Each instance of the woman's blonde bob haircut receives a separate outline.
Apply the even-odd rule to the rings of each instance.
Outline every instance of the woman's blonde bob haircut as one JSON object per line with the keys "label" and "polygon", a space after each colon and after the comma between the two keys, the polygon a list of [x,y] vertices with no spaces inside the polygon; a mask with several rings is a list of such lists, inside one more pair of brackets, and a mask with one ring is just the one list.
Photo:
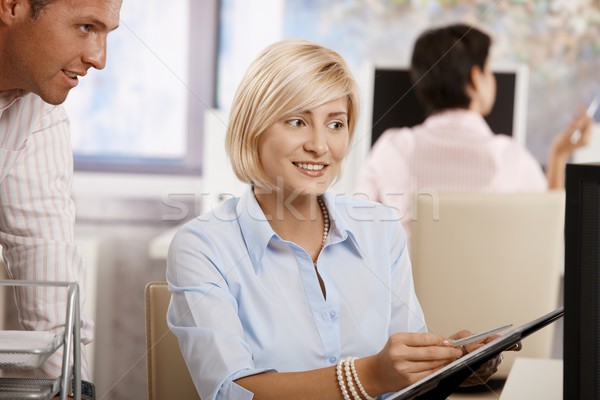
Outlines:
{"label": "woman's blonde bob haircut", "polygon": [[347,65],[341,56],[332,50],[311,42],[291,39],[275,43],[264,50],[250,66],[238,88],[233,101],[226,137],[226,149],[235,174],[242,181],[258,187],[271,187],[261,165],[258,152],[259,139],[265,130],[277,122],[294,114],[313,109],[334,100],[346,97],[348,106],[348,127],[351,141],[356,124],[359,104],[357,85]]}

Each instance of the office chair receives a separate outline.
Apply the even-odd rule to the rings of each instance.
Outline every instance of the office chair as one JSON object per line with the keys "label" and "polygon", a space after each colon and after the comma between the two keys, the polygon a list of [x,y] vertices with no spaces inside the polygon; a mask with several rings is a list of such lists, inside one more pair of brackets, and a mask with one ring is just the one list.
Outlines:
{"label": "office chair", "polygon": [[166,282],[149,282],[145,289],[146,333],[148,383],[148,400],[188,399],[200,399],[192,380],[190,374],[181,354],[177,339],[168,328],[166,321],[166,317],[170,296]]}
{"label": "office chair", "polygon": [[[489,193],[463,193],[428,195],[419,195],[416,201],[417,219],[411,222],[411,255],[416,292],[423,308],[429,331],[448,336],[462,328],[476,332],[510,323],[516,326],[538,317],[558,307],[562,270],[565,198],[563,191],[540,193],[493,194]],[[503,352],[504,359],[495,378],[506,378],[516,357],[548,358],[552,356],[553,324],[524,339],[521,352]]]}

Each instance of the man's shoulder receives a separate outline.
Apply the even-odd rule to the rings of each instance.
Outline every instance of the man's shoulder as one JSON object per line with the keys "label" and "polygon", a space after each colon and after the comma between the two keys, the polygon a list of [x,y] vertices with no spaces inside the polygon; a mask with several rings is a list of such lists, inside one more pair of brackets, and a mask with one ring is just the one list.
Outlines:
{"label": "man's shoulder", "polygon": [[[36,94],[19,91],[2,91],[0,95],[0,133],[1,137],[0,142],[0,148],[3,150],[14,151],[20,151],[35,133],[48,132],[52,129],[52,137],[58,140],[68,134],[68,119],[63,108],[46,103]],[[62,131],[63,135],[56,136],[57,131]]]}
{"label": "man's shoulder", "polygon": [[9,110],[14,114],[23,116],[27,118],[34,119],[38,117],[43,117],[49,114],[55,114],[66,118],[66,114],[62,105],[54,105],[47,103],[37,94],[30,92],[25,92],[21,90],[10,90],[8,91],[0,91],[0,111]]}
{"label": "man's shoulder", "polygon": [[26,99],[27,101],[44,102],[39,96],[34,93],[26,91],[19,89],[12,89],[10,90],[0,90],[0,108],[5,108],[12,105],[16,103],[17,100]]}

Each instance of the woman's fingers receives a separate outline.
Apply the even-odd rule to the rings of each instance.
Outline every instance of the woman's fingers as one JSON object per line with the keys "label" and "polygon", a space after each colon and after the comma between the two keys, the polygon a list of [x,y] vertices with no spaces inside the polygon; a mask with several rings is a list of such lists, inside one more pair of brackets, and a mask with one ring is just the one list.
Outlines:
{"label": "woman's fingers", "polygon": [[434,360],[440,360],[446,362],[459,358],[462,354],[461,350],[451,346],[451,342],[439,336],[432,334],[421,333],[419,334],[395,334],[389,338],[391,346],[390,352],[393,359],[420,362]]}

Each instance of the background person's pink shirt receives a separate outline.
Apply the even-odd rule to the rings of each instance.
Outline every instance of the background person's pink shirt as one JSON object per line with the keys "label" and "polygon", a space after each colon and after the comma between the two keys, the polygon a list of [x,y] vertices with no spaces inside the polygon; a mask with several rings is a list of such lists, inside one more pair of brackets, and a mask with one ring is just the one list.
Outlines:
{"label": "background person's pink shirt", "polygon": [[511,192],[546,191],[547,183],[540,165],[529,152],[508,136],[494,134],[480,114],[467,110],[453,110],[432,115],[422,124],[411,128],[389,129],[376,142],[359,176],[355,193],[364,195],[369,199],[397,208],[402,216],[402,222],[408,234],[410,233],[411,201],[414,193],[467,192]]}

